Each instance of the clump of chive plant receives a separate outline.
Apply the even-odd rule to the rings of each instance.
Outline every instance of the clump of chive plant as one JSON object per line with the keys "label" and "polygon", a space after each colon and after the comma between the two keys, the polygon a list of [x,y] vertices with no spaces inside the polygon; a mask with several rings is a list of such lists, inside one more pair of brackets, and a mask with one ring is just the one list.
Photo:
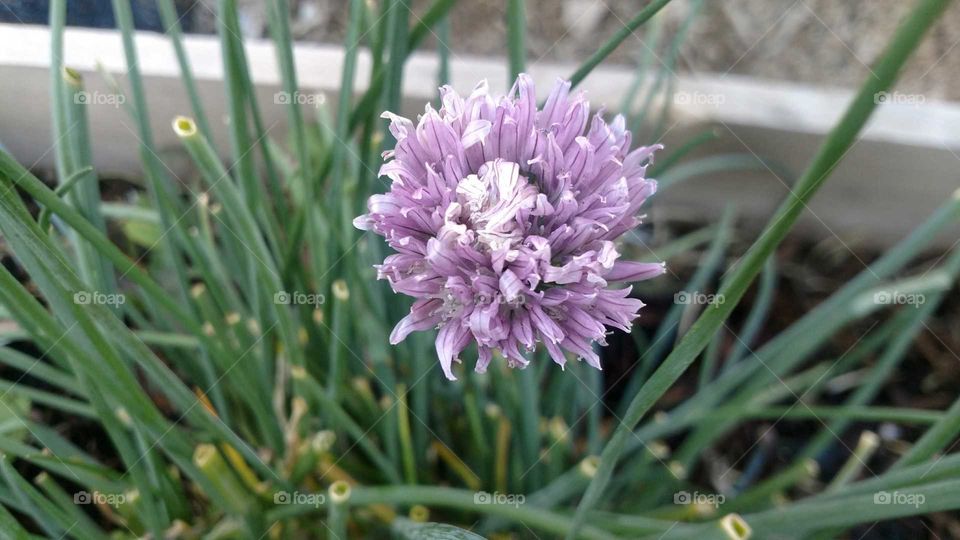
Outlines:
{"label": "clump of chive plant", "polygon": [[455,379],[451,365],[473,340],[479,348],[475,371],[485,372],[495,350],[504,356],[511,367],[525,367],[528,362],[521,348],[531,352],[542,341],[552,359],[563,367],[567,350],[600,370],[600,359],[592,343],[605,344],[606,326],[628,331],[644,304],[630,295],[631,287],[618,285],[662,275],[664,264],[621,261],[614,241],[640,223],[639,209],[656,190],[656,182],[645,175],[659,144],[631,150],[631,135],[619,114],[608,124],[600,112],[590,118],[590,106],[582,93],[570,94],[571,82],[558,80],[542,108],[538,108],[532,78],[521,73],[508,96],[492,97],[482,81],[465,100],[447,85],[441,88],[442,107],[436,111],[428,104],[418,123],[386,111],[397,147],[385,153],[380,175],[392,180],[389,192],[370,197],[368,211],[353,222],[359,228],[381,234],[396,252],[377,267],[379,279],[387,279],[395,291],[417,298],[408,314],[393,330],[390,340],[394,345],[414,331],[439,328],[435,347],[446,378]]}

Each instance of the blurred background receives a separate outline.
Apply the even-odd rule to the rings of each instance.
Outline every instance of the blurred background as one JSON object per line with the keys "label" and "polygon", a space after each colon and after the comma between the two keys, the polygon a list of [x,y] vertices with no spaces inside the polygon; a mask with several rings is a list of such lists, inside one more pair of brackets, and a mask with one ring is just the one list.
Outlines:
{"label": "blurred background", "polygon": [[[856,86],[869,72],[868,65],[876,59],[899,20],[907,13],[912,4],[897,0],[733,0],[707,3],[689,28],[689,37],[681,48],[677,72],[733,73],[786,81],[838,87]],[[526,45],[530,61],[578,61],[594,51],[599,36],[607,36],[620,28],[645,2],[634,0],[530,0]],[[960,54],[951,54],[960,39],[960,10],[950,9],[929,34],[905,72],[900,88],[905,92],[920,93],[932,99],[960,99]],[[504,1],[477,0],[456,5],[450,15],[451,30],[457,38],[447,43],[454,54],[506,55]],[[291,0],[292,34],[299,40],[339,44],[345,37],[348,13],[341,0]],[[184,31],[198,33],[216,32],[216,0],[177,0]],[[107,28],[115,27],[109,0],[74,0],[68,5],[68,24]],[[4,0],[0,21],[42,24],[47,20],[48,0]],[[240,24],[246,37],[266,37],[266,18],[262,1],[239,0]],[[644,53],[638,41],[649,38],[650,27],[639,28],[633,45],[619,48],[607,59],[607,64],[634,65]],[[134,0],[135,23],[138,29],[160,31],[161,25],[154,1]],[[675,0],[663,14],[666,32],[676,31],[692,8],[692,0]],[[422,11],[430,3],[422,0],[409,0],[413,12]],[[429,39],[425,47],[436,47],[436,39]]]}
{"label": "blurred background", "polygon": [[[632,34],[583,84],[595,107],[627,113],[639,144],[665,143],[668,153],[692,140],[705,140],[660,179],[669,188],[652,200],[647,224],[626,241],[628,254],[669,262],[670,272],[653,286],[639,288],[649,305],[638,323],[639,333],[654,338],[676,303],[676,297],[708,256],[707,241],[723,211],[732,211],[734,233],[716,268],[729,269],[742,255],[845,108],[854,89],[873,74],[869,66],[880,56],[896,26],[914,3],[894,0],[733,0],[722,2],[674,0],[658,17]],[[960,7],[954,5],[929,33],[906,68],[894,93],[875,96],[881,108],[802,218],[798,231],[779,248],[769,314],[754,341],[763,344],[817,306],[921,222],[960,186],[960,83]],[[45,95],[49,74],[47,36],[38,26],[47,22],[48,2],[1,0],[0,9],[0,71],[0,142],[41,178],[52,179],[49,101],[24,97]],[[452,85],[465,92],[482,76],[490,78],[496,92],[507,90],[505,2],[476,0],[455,4],[445,28],[431,33],[408,63],[402,111],[412,116],[437,95],[439,51],[450,56]],[[646,2],[622,0],[530,0],[527,4],[526,63],[542,90],[590,56],[605,38],[617,32]],[[878,393],[877,405],[943,410],[960,394],[960,299],[955,285],[941,308],[925,324],[899,368]],[[335,104],[348,21],[343,0],[290,1],[292,32],[299,45],[297,61],[302,87]],[[111,31],[115,27],[110,0],[68,1],[67,64],[83,70],[91,92],[110,90],[99,71],[116,74],[124,85],[122,53],[108,34],[77,31],[78,27]],[[105,199],[130,201],[142,186],[131,124],[117,107],[97,107],[90,116],[95,165],[103,173]],[[166,41],[140,43],[152,121],[165,166],[180,176],[193,169],[167,127],[172,116],[183,111],[185,101]],[[732,467],[757,447],[763,466],[774,467],[822,427],[812,423],[744,422],[704,457]],[[226,118],[217,42],[216,0],[177,1],[181,25],[189,34],[201,93],[214,119]],[[285,122],[271,46],[262,2],[239,0],[239,23],[250,48],[251,71],[267,125]],[[843,465],[863,429],[875,430],[886,444],[877,459],[890,462],[922,428],[864,422],[849,430],[823,462],[830,473]],[[868,538],[960,537],[957,516],[945,513],[928,518],[913,518],[857,530]],[[604,353],[605,399],[615,404],[626,390],[612,382],[631,369],[644,349],[635,337],[617,333]],[[877,314],[839,331],[818,353],[818,357],[844,356],[883,318]],[[960,230],[955,226],[944,232],[904,273],[921,275],[940,264],[947,249],[956,246]],[[866,369],[831,380],[824,390],[826,403],[837,403],[864,378]],[[134,0],[135,26],[149,33],[162,31],[154,1]],[[696,392],[697,377],[691,373],[666,395],[660,405],[667,410]],[[729,323],[739,330],[759,293],[752,289]],[[738,337],[728,327],[717,340],[717,350],[736,349]],[[226,120],[213,123],[214,144],[226,149]],[[410,0],[413,21],[431,2]],[[684,249],[659,254],[657,248],[684,239]],[[688,311],[679,322],[679,336],[697,315]],[[699,478],[709,484],[715,471],[701,469]],[[368,83],[365,67],[360,67],[359,87]],[[135,240],[136,230],[111,231]],[[708,289],[720,278],[706,278]]]}
{"label": "blurred background", "polygon": [[[727,193],[738,193],[742,218],[761,225],[844,109],[854,88],[872,74],[869,67],[911,4],[897,1],[747,0],[716,2],[677,0],[627,38],[583,86],[594,106],[613,111],[629,109],[636,115],[637,140],[677,147],[707,127],[717,130],[717,138],[696,151],[695,156],[748,154],[759,164],[732,175],[714,168],[710,182],[682,183],[661,200],[660,212],[720,217]],[[955,79],[960,75],[960,9],[952,7],[925,38],[891,95],[877,97],[885,102],[818,198],[798,228],[817,239],[840,235],[847,242],[884,247],[918,223],[956,188],[954,171],[960,154],[960,86]],[[450,83],[466,92],[480,76],[490,78],[493,89],[506,90],[506,5],[503,1],[479,0],[454,4],[446,24],[428,35],[406,68],[404,114],[415,116],[438,87],[436,53],[442,50],[451,60]],[[616,33],[645,2],[618,0],[532,0],[527,2],[526,65],[543,87],[588,57],[603,37]],[[46,38],[39,32],[15,34],[10,26],[0,29],[9,44],[0,59],[0,139],[20,160],[52,166],[52,156],[42,152],[49,137],[46,102],[10,103],[15,95],[46,92]],[[331,0],[290,1],[293,38],[301,44],[300,77],[304,91],[318,91],[335,100],[341,61],[347,22],[345,3]],[[196,67],[201,92],[210,96],[215,112],[223,97],[215,43],[217,0],[176,1],[181,26],[195,37],[186,46],[205,53]],[[268,105],[279,84],[268,38],[263,2],[238,0],[240,29],[260,54],[251,54],[252,70],[269,121],[285,122],[282,108]],[[185,100],[169,45],[162,38],[146,49],[157,60],[143,62],[144,76],[154,80],[151,113],[158,125],[182,111]],[[97,168],[125,176],[137,170],[134,142],[114,131],[124,115],[115,107],[92,115]],[[101,67],[124,80],[122,54],[102,33],[68,41],[67,62],[94,76]],[[68,25],[107,29],[115,27],[109,0],[80,0],[68,3]],[[0,21],[45,24],[48,1],[2,1]],[[155,1],[133,0],[136,27],[158,33],[161,25]],[[411,20],[423,14],[430,3],[424,0],[410,0]],[[939,236],[938,245],[946,248],[960,232],[955,226]],[[165,145],[176,147],[171,134],[161,129],[157,135]],[[13,138],[14,127],[26,123],[36,127]],[[363,88],[367,69],[360,67],[358,82]],[[225,136],[214,141],[225,151]],[[687,169],[683,175],[704,173]]]}

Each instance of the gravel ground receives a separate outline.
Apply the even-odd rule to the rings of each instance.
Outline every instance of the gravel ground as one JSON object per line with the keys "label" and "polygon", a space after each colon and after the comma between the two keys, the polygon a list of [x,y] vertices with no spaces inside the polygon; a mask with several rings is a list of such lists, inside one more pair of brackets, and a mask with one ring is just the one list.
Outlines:
{"label": "gravel ground", "polygon": [[[729,73],[821,85],[853,87],[870,75],[869,65],[877,59],[899,21],[914,3],[898,0],[729,0],[722,2],[707,1],[693,23],[681,52],[677,70],[683,72]],[[600,41],[613,33],[647,2],[632,0],[527,0],[528,27],[527,42],[529,61],[577,61],[592,53]],[[927,99],[960,100],[960,6],[954,5],[927,37],[903,75],[898,91],[921,94]],[[472,0],[459,3],[451,13],[452,54],[504,55],[505,47],[504,0]],[[292,0],[295,32],[299,39],[341,43],[345,32],[346,0]],[[630,65],[636,63],[648,46],[657,49],[650,41],[650,27],[643,27],[615,51],[608,62]],[[662,12],[663,36],[671,38],[693,8],[696,0],[675,0]],[[245,30],[252,35],[264,34],[263,4],[258,0],[241,0]],[[213,29],[213,17],[208,9],[196,9],[196,30]],[[424,12],[430,0],[408,0],[414,16]],[[212,7],[216,0],[197,0]],[[435,41],[424,46],[436,47]]]}

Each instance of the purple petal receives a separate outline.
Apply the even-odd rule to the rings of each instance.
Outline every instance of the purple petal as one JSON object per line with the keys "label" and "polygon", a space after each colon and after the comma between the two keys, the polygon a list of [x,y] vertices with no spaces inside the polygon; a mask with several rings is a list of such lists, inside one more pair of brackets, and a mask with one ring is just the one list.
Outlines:
{"label": "purple petal", "polygon": [[618,261],[613,266],[611,270],[604,275],[605,279],[610,282],[618,282],[625,281],[629,282],[640,281],[650,279],[664,274],[666,270],[665,263],[648,263],[628,261]]}
{"label": "purple petal", "polygon": [[436,348],[439,362],[447,380],[457,380],[452,371],[452,362],[456,360],[459,362],[458,355],[469,343],[470,335],[469,331],[457,321],[451,321],[441,327],[436,338]]}
{"label": "purple petal", "polygon": [[489,133],[492,125],[489,120],[479,119],[471,121],[466,127],[461,138],[461,143],[464,149],[468,149],[478,143],[483,142]]}
{"label": "purple petal", "polygon": [[554,361],[563,367],[568,352],[599,368],[598,346],[604,346],[608,327],[628,331],[644,303],[630,296],[631,288],[612,289],[610,283],[648,279],[664,273],[663,264],[620,261],[616,240],[641,222],[641,208],[656,191],[656,181],[645,177],[659,144],[631,150],[632,136],[620,114],[606,122],[602,109],[592,116],[583,93],[571,93],[571,83],[559,80],[539,111],[533,78],[522,73],[507,96],[493,96],[484,80],[465,98],[448,86],[440,88],[440,110],[428,105],[416,122],[388,112],[384,113],[397,144],[384,152],[379,175],[389,181],[389,191],[369,197],[366,213],[354,219],[354,227],[383,236],[394,252],[376,267],[378,279],[387,279],[394,291],[415,298],[410,313],[396,325],[389,340],[396,345],[412,332],[439,327],[436,339],[438,360],[447,378],[453,379],[452,364],[471,341],[478,345],[477,371],[485,371],[498,351],[512,368],[529,365],[528,353],[541,341]]}
{"label": "purple petal", "polygon": [[441,317],[437,310],[442,306],[442,302],[437,299],[422,299],[415,302],[410,313],[397,324],[391,333],[390,338],[390,344],[395,345],[401,342],[413,331],[425,330],[435,326],[441,321]]}

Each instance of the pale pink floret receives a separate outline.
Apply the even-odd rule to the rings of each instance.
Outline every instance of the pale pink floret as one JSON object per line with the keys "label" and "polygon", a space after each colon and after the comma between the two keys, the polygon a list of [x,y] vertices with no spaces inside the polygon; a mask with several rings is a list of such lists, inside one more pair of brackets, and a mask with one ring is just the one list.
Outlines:
{"label": "pale pink floret", "polygon": [[613,283],[648,279],[664,273],[664,264],[620,261],[614,240],[640,223],[639,208],[656,190],[656,181],[644,177],[659,144],[630,151],[631,136],[621,115],[606,123],[600,112],[589,119],[589,105],[581,93],[570,95],[570,82],[558,80],[541,111],[537,109],[533,81],[521,74],[509,95],[493,98],[482,81],[465,100],[448,86],[441,88],[442,106],[438,112],[428,104],[416,127],[409,119],[384,112],[397,143],[395,149],[385,153],[380,174],[392,180],[389,192],[371,196],[366,214],[355,219],[355,227],[382,235],[396,252],[377,267],[379,278],[388,280],[394,290],[416,298],[409,315],[399,322],[389,338],[396,345],[413,331],[439,328],[435,346],[444,374],[453,381],[452,363],[471,341],[478,345],[477,372],[485,371],[496,349],[516,368],[528,365],[527,353],[541,341],[555,362],[563,366],[567,350],[599,369],[601,364],[593,343],[605,344],[606,326],[628,331],[643,303],[629,296],[630,287],[610,288]]}

